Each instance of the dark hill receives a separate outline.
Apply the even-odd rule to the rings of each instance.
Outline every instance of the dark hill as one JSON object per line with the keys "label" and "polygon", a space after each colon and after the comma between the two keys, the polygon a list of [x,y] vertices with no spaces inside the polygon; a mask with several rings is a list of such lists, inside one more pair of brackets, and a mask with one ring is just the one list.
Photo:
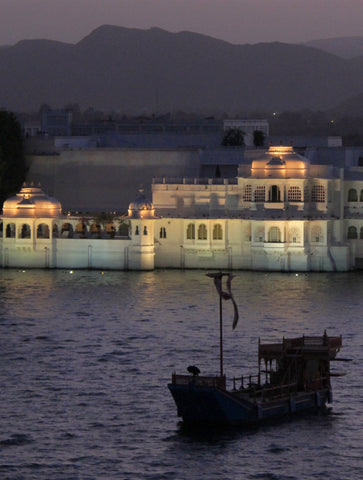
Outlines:
{"label": "dark hill", "polygon": [[182,110],[188,112],[225,112],[229,114],[242,112],[304,109],[328,109],[362,91],[363,59],[346,60],[311,47],[278,43],[269,43],[253,45],[235,45],[203,35],[188,32],[172,33],[156,28],[148,30],[129,29],[103,25],[75,45],[41,40],[20,42],[14,46],[0,49],[0,105],[16,111],[35,111],[45,102],[54,108],[77,102],[83,109],[89,107],[104,110],[116,110],[131,114]]}
{"label": "dark hill", "polygon": [[354,36],[350,37],[340,37],[324,39],[319,39],[308,41],[305,45],[313,47],[318,48],[325,51],[347,59],[352,58],[356,56],[363,56],[363,36]]}
{"label": "dark hill", "polygon": [[339,116],[354,117],[358,117],[363,118],[363,93],[359,94],[349,98],[343,102],[331,109],[331,113]]}

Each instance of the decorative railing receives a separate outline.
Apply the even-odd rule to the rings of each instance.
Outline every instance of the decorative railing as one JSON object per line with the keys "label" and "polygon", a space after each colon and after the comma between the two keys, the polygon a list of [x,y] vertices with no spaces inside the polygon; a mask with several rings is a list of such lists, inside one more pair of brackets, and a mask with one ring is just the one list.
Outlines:
{"label": "decorative railing", "polygon": [[152,182],[155,186],[157,184],[174,185],[234,185],[238,184],[238,178],[218,178],[196,177],[157,177],[153,178]]}

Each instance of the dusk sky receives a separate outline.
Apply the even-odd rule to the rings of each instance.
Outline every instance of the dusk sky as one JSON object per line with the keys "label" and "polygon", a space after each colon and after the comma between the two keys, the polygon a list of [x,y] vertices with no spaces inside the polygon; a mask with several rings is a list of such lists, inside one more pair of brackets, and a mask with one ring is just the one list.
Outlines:
{"label": "dusk sky", "polygon": [[11,45],[22,39],[43,38],[76,43],[98,26],[106,24],[146,29],[155,26],[174,32],[186,30],[205,34],[234,43],[252,43],[278,41],[293,43],[303,42],[314,39],[347,36],[363,35],[363,0],[0,0],[0,45]]}

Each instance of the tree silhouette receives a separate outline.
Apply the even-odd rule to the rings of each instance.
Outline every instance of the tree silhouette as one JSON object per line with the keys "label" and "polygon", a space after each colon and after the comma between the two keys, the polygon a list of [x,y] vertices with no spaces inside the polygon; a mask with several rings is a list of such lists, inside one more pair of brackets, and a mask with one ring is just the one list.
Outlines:
{"label": "tree silhouette", "polygon": [[17,119],[13,113],[5,111],[0,111],[0,208],[2,208],[3,202],[10,196],[18,192],[26,177],[26,168],[22,134],[20,125]]}
{"label": "tree silhouette", "polygon": [[243,146],[244,144],[244,134],[240,129],[234,128],[236,129],[230,129],[226,131],[225,135],[222,140],[222,146]]}
{"label": "tree silhouette", "polygon": [[259,130],[255,130],[253,133],[253,139],[255,147],[264,146],[265,140],[265,136],[263,132]]}

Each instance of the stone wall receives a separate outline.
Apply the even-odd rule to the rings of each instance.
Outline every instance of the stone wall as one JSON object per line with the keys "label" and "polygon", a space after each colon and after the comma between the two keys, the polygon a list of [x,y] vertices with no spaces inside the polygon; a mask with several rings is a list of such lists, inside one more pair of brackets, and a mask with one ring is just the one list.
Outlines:
{"label": "stone wall", "polygon": [[29,169],[26,181],[32,181],[36,184],[40,183],[44,192],[60,201],[64,211],[95,212],[126,212],[130,201],[134,200],[139,188],[143,185],[146,195],[151,198],[151,186],[153,177],[171,177],[184,176],[193,177],[199,175],[199,149],[189,148],[181,149],[103,149],[81,150],[65,150],[56,155],[28,155],[27,160]]}

